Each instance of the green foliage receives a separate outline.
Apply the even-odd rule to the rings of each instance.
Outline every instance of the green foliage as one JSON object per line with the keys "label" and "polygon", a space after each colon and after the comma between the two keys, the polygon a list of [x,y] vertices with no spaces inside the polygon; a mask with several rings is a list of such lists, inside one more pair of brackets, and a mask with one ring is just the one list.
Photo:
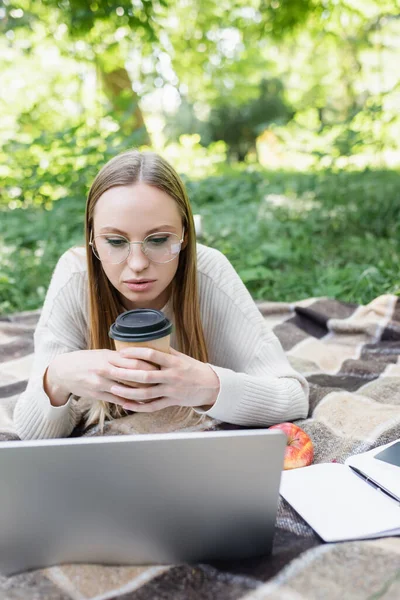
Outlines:
{"label": "green foliage", "polygon": [[211,134],[209,124],[207,121],[199,119],[195,113],[193,104],[185,97],[183,97],[179,108],[175,114],[171,115],[165,114],[165,124],[163,132],[166,138],[167,142],[178,141],[181,135],[192,135],[196,134],[200,136],[200,143],[206,148],[211,142]]}
{"label": "green foliage", "polygon": [[[390,171],[340,172],[324,171],[317,173],[271,172],[239,167],[221,170],[221,174],[196,181],[184,177],[195,212],[203,215],[205,235],[203,242],[219,249],[229,257],[255,299],[289,301],[312,296],[329,296],[352,302],[366,302],[383,293],[400,293],[400,280],[398,266],[400,262],[400,180],[398,173]],[[83,226],[87,180],[82,173],[81,183],[76,185],[75,191],[53,202],[51,209],[33,205],[10,210],[3,207],[0,220],[0,314],[40,307],[57,259],[70,246],[83,243]],[[93,154],[87,168],[92,175],[98,166]],[[68,165],[64,176],[71,175]]]}
{"label": "green foliage", "polygon": [[64,199],[68,201],[75,200],[83,202],[90,185],[100,166],[120,152],[139,145],[142,140],[142,130],[135,130],[130,136],[124,135],[111,115],[98,120],[84,121],[56,132],[44,131],[32,138],[22,134],[4,144],[0,152],[0,161],[3,165],[2,187],[0,191],[0,207],[20,208],[24,209],[30,206],[43,207],[48,210],[53,207],[53,202]]}
{"label": "green foliage", "polygon": [[83,243],[84,238],[83,229],[85,200],[71,197],[56,202],[52,210],[47,210],[43,207],[20,208],[10,211],[2,209],[0,223],[0,313],[34,309],[42,305],[50,279],[51,273],[60,255],[70,246]]}
{"label": "green foliage", "polygon": [[[156,4],[151,0],[143,0],[139,3],[134,3],[130,0],[95,0],[91,1],[83,0],[12,0],[6,3],[7,20],[4,24],[9,28],[14,29],[31,25],[37,21],[48,16],[49,12],[56,13],[63,16],[63,22],[67,24],[71,37],[81,39],[95,28],[97,22],[108,22],[112,28],[127,26],[133,30],[140,28],[146,31],[152,41],[156,38],[155,31],[155,22],[153,18],[155,7],[166,6],[165,0],[158,0]],[[20,16],[15,11],[23,10],[24,14]]]}
{"label": "green foliage", "polygon": [[328,3],[317,0],[262,0],[260,4],[260,9],[264,17],[268,32],[272,34],[274,38],[280,39],[288,33],[305,24],[310,16],[310,15],[321,14]]}
{"label": "green foliage", "polygon": [[242,105],[236,106],[232,103],[221,105],[212,109],[209,118],[209,128],[212,141],[223,140],[228,144],[230,156],[242,162],[250,150],[256,151],[256,138],[272,123],[284,124],[293,116],[283,97],[284,89],[282,82],[277,79],[262,79],[260,86],[259,96]]}
{"label": "green foliage", "polygon": [[[47,129],[47,123],[62,118],[63,88],[67,90],[68,112],[90,113],[94,103],[99,101],[99,88],[88,91],[87,79],[108,80],[103,76],[111,73],[114,85],[105,90],[109,104],[103,103],[103,111],[127,109],[134,113],[132,104],[139,96],[143,112],[148,107],[147,94],[164,89],[169,96],[173,93],[186,98],[198,117],[180,128],[178,133],[199,133],[205,145],[214,140],[229,140],[230,154],[241,157],[254,145],[254,137],[262,126],[271,122],[283,124],[295,112],[295,146],[321,160],[323,166],[335,164],[341,158],[365,154],[364,164],[372,164],[371,155],[379,155],[383,165],[387,154],[399,150],[400,118],[398,107],[398,38],[400,33],[397,0],[323,0],[202,0],[137,1],[123,0],[8,0],[0,12],[2,69],[3,93],[0,89],[0,108],[11,131],[16,113],[24,111],[28,121],[32,106],[35,113],[42,112],[42,129]],[[254,102],[263,79],[282,82],[285,86],[284,100],[278,93]],[[9,82],[19,78],[17,102],[9,101]],[[57,75],[47,76],[57,53],[63,57]],[[123,70],[127,76],[119,98],[117,81]],[[280,128],[279,135],[288,134],[288,125]],[[187,121],[187,114],[180,113],[178,118]],[[35,85],[31,83],[33,72],[36,76]],[[139,113],[136,122],[142,123]]]}
{"label": "green foliage", "polygon": [[192,105],[185,101],[174,116],[166,119],[165,131],[168,139],[178,139],[180,135],[198,133],[201,137],[201,143],[207,147],[213,142],[221,140],[227,144],[229,158],[244,161],[248,151],[256,151],[256,139],[271,123],[282,124],[288,121],[293,115],[286,103],[284,97],[284,86],[280,80],[274,78],[268,80],[264,79],[260,82],[258,97],[249,100],[241,104],[229,103],[223,103],[213,108],[206,122],[199,120],[196,116]]}
{"label": "green foliage", "polygon": [[[151,132],[153,147],[186,173],[195,211],[204,214],[207,243],[220,248],[230,258],[255,297],[283,300],[322,294],[359,302],[399,287],[399,176],[393,171],[337,172],[351,165],[363,170],[366,165],[394,164],[399,160],[400,138],[398,44],[400,29],[397,0],[175,0],[7,0],[0,8],[0,51],[2,58],[0,96],[2,123],[0,134],[0,313],[40,307],[53,268],[62,251],[81,240],[86,192],[100,165],[122,150],[147,143],[145,124]],[[257,145],[264,148],[263,165],[291,164],[288,172],[251,170],[243,164],[223,167],[227,156],[242,159],[266,125],[270,130]],[[175,144],[165,145],[160,107],[167,97],[179,102],[179,97],[186,99],[175,121]],[[294,170],[317,164],[320,172],[299,173]],[[200,179],[206,170],[219,175]]]}
{"label": "green foliage", "polygon": [[304,297],[325,295],[355,302],[367,302],[379,294],[400,289],[399,264],[400,183],[397,172],[334,173],[329,171],[312,174],[276,172],[261,173],[256,171],[226,178],[226,193],[222,178],[213,178],[191,186],[193,202],[199,203],[199,211],[204,215],[205,243],[218,248],[229,257],[255,298],[292,301]]}
{"label": "green foliage", "polygon": [[[53,0],[44,0],[47,5],[59,8],[69,17],[69,28],[71,33],[76,37],[81,37],[92,30],[97,20],[101,20],[106,21],[115,18],[117,27],[126,25],[133,29],[140,27],[145,28],[150,35],[154,38],[154,32],[151,19],[153,11],[153,4],[152,0],[141,0],[140,9],[138,4],[135,5],[131,0],[98,0],[94,2],[89,2],[86,0],[65,0],[61,2]],[[159,0],[159,4],[165,4],[164,0]]]}

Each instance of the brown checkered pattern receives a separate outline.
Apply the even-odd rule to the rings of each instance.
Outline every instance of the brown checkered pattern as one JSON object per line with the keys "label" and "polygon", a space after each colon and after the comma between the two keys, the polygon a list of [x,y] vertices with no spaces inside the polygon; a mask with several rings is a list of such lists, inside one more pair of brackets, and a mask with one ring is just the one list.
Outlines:
{"label": "brown checkered pattern", "polygon": [[[185,600],[198,599],[239,600],[284,599],[290,600],[379,598],[387,600],[400,598],[400,538],[325,545],[285,501],[280,501],[273,555],[244,561],[205,564],[138,567],[89,565],[62,565],[9,577],[0,577],[0,598],[5,599],[82,600]],[[309,418],[297,422],[313,439],[315,450],[315,462],[344,461],[349,455],[365,451],[400,437],[400,305],[396,296],[384,294],[365,306],[356,306],[325,298],[309,299],[293,304],[260,302],[259,307],[268,325],[276,332],[293,366],[307,377],[311,388]],[[0,317],[0,440],[18,439],[13,427],[12,413],[16,400],[26,385],[32,360],[33,333],[40,311]],[[179,423],[172,424],[166,409],[156,414],[134,414],[108,424],[104,432],[108,435],[171,431],[183,428]],[[201,427],[207,429],[236,427],[208,421]],[[97,427],[85,432],[78,428],[73,435],[101,435]],[[194,429],[198,426],[185,423],[185,428]]]}

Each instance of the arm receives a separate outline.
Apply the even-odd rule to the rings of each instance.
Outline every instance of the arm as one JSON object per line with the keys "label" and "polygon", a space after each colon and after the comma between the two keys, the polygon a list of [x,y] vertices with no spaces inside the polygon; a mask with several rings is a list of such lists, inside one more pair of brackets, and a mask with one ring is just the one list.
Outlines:
{"label": "arm", "polygon": [[220,389],[216,402],[209,410],[199,411],[219,420],[245,426],[269,426],[276,423],[302,418],[306,418],[308,411],[308,385],[304,378],[291,368],[276,337],[265,343],[260,354],[255,356],[245,368],[245,372],[240,372],[210,364],[219,379]]}
{"label": "arm", "polygon": [[55,357],[46,370],[43,379],[43,388],[50,401],[51,405],[60,407],[64,405],[69,401],[70,393],[61,380],[57,380],[56,375],[58,370],[57,361],[64,355],[60,355]]}
{"label": "arm", "polygon": [[85,300],[85,281],[82,273],[74,271],[65,253],[58,262],[52,276],[40,317],[34,336],[34,357],[27,388],[19,397],[14,412],[14,425],[21,439],[64,437],[69,436],[80,417],[75,398],[66,389],[53,381],[49,367],[53,367],[55,359],[66,353],[85,348],[84,325],[82,321],[82,307]]}
{"label": "arm", "polygon": [[[16,404],[14,412],[14,424],[20,439],[36,439],[66,437],[72,432],[79,419],[79,413],[75,399],[71,394],[67,394],[53,386],[49,388],[45,383],[45,378],[48,367],[57,356],[64,354],[73,350],[60,343],[48,328],[39,323],[35,333],[35,340],[34,359],[27,387],[25,391],[21,394]],[[50,398],[48,393],[50,389],[52,394]]]}
{"label": "arm", "polygon": [[245,426],[268,426],[279,422],[306,417],[308,412],[308,385],[304,377],[298,373],[291,367],[275,334],[267,328],[263,318],[239,276],[229,262],[221,253],[214,251],[208,260],[207,267],[210,275],[202,272],[200,282],[200,301],[204,331],[209,352],[209,364],[218,376],[220,383],[220,389],[216,402],[209,410],[197,410],[219,420]]}

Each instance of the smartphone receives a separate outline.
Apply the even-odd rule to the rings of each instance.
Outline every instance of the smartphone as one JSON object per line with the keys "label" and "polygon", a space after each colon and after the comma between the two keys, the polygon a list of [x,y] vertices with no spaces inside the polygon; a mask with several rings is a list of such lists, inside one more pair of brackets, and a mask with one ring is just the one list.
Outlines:
{"label": "smartphone", "polygon": [[389,447],[375,455],[374,459],[375,458],[396,466],[400,467],[400,441],[396,442]]}

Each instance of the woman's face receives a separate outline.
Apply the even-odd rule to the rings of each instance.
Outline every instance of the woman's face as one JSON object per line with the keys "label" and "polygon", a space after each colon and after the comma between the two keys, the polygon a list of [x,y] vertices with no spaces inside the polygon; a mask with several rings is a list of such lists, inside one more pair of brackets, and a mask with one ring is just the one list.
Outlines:
{"label": "woman's face", "polygon": [[[166,193],[152,186],[142,183],[138,183],[130,186],[118,186],[110,189],[103,193],[97,202],[94,211],[94,236],[105,233],[122,235],[130,241],[143,241],[148,235],[159,231],[175,233],[181,240],[183,228],[177,202]],[[126,309],[143,308],[162,309],[169,298],[170,286],[178,267],[179,255],[170,262],[161,264],[152,262],[143,252],[140,244],[132,244],[128,258],[119,264],[102,263],[103,270],[113,286],[119,291],[122,303]],[[127,280],[148,280],[152,282],[143,289],[132,289],[127,284]]]}

